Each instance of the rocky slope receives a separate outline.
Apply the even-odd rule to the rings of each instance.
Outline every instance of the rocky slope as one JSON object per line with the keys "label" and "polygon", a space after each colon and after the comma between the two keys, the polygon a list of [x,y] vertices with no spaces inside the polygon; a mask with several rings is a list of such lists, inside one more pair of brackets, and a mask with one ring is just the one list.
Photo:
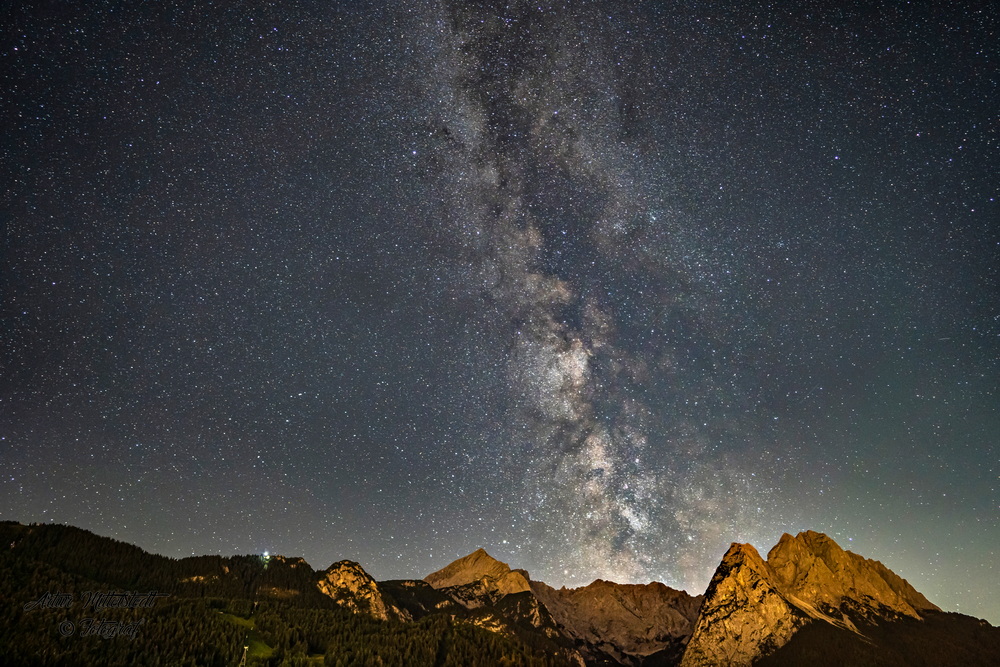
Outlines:
{"label": "rocky slope", "polygon": [[386,600],[376,581],[356,562],[345,560],[333,564],[321,574],[317,584],[318,589],[341,606],[354,612],[367,614],[380,620],[396,619],[401,620],[410,620],[410,615]]}
{"label": "rocky slope", "polygon": [[707,589],[702,607],[681,663],[684,667],[723,665],[748,665],[758,658],[771,652],[788,641],[796,631],[808,621],[808,616],[788,600],[775,583],[770,568],[751,545],[734,543],[726,553]]}
{"label": "rocky slope", "polygon": [[918,592],[907,582],[878,562],[841,549],[832,539],[820,533],[807,530],[794,537],[785,533],[769,553],[767,562],[778,585],[801,606],[822,612],[886,616],[897,615],[921,618],[921,612],[939,609]]}
{"label": "rocky slope", "polygon": [[523,592],[530,590],[527,571],[521,570],[512,570],[508,565],[493,558],[482,548],[453,562],[440,570],[426,576],[424,580],[436,589],[444,589],[447,594],[468,609],[494,603],[505,595]]}
{"label": "rocky slope", "polygon": [[481,627],[493,627],[500,631],[511,626],[531,627],[551,639],[560,638],[576,646],[589,661],[639,665],[652,656],[659,662],[676,662],[691,631],[701,600],[658,583],[643,585],[618,584],[601,580],[577,589],[555,589],[541,582],[531,580],[526,570],[514,570],[480,549],[425,577],[424,581],[466,609],[477,610],[476,618]]}
{"label": "rocky slope", "polygon": [[921,620],[921,613],[940,611],[905,581],[879,563],[843,550],[831,538],[808,530],[793,537],[785,533],[764,561],[751,545],[734,543],[724,557],[711,582],[681,664],[685,667],[716,665],[749,665],[774,652],[789,642],[798,630],[809,624],[820,622],[860,636],[858,625],[880,620],[893,621],[903,617]]}
{"label": "rocky slope", "polygon": [[475,625],[506,636],[517,635],[525,638],[530,634],[563,647],[567,656],[582,663],[582,657],[570,647],[570,642],[547,609],[532,591],[528,571],[512,570],[507,564],[493,558],[481,548],[424,577],[423,583],[470,612],[468,619]]}
{"label": "rocky slope", "polygon": [[531,589],[569,636],[590,645],[619,662],[638,663],[643,659],[658,653],[661,658],[679,655],[692,631],[702,599],[670,588],[658,582],[643,585],[620,584],[597,580],[587,586],[574,589],[555,589],[541,582],[531,581]]}

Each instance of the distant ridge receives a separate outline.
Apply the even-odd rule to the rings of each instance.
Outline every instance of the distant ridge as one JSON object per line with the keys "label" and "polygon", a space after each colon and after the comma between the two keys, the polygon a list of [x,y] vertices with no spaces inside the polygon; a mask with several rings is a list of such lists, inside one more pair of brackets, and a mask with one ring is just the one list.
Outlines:
{"label": "distant ridge", "polygon": [[[0,581],[0,643],[4,648],[4,664],[236,664],[243,646],[255,645],[247,664],[266,664],[314,656],[355,656],[351,661],[406,665],[481,664],[629,666],[784,665],[1000,665],[1000,630],[978,619],[942,611],[882,563],[844,550],[826,535],[811,531],[783,535],[764,560],[752,545],[733,543],[724,555],[704,595],[692,596],[659,583],[621,584],[600,580],[576,589],[554,589],[478,549],[419,580],[375,581],[359,563],[344,560],[318,572],[302,559],[262,555],[167,558],[78,528],[46,524],[29,526],[0,521],[0,564],[6,575]],[[49,605],[52,600],[77,600],[94,590],[157,594],[155,610],[104,610],[100,621],[146,633],[142,642],[117,642],[78,636],[85,620],[82,609]]]}

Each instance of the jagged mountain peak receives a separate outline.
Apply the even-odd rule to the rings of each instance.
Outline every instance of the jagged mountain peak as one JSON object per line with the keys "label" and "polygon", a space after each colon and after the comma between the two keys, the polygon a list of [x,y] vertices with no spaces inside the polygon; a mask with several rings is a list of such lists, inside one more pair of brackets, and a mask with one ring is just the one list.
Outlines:
{"label": "jagged mountain peak", "polygon": [[706,667],[716,665],[750,665],[758,658],[785,644],[799,628],[807,622],[808,616],[788,601],[776,583],[772,569],[752,545],[733,542],[726,552],[710,583],[681,663],[682,667]]}
{"label": "jagged mountain peak", "polygon": [[374,578],[370,576],[358,562],[343,560],[334,563],[322,573],[316,584],[320,591],[341,606],[356,612],[366,613],[381,620],[392,618],[407,618],[406,614],[387,601]]}
{"label": "jagged mountain peak", "polygon": [[522,570],[512,570],[507,564],[492,557],[482,547],[465,556],[458,559],[441,569],[426,576],[424,580],[436,589],[475,583],[485,578],[498,581],[503,581],[505,592],[516,592],[512,589],[527,590],[528,573]]}
{"label": "jagged mountain peak", "polygon": [[721,561],[717,572],[717,576],[713,578],[708,590],[711,591],[711,587],[717,578],[719,571],[725,570],[727,572],[737,567],[748,567],[754,572],[762,574],[768,572],[767,563],[753,545],[746,543],[733,542],[728,549]]}
{"label": "jagged mountain peak", "polygon": [[758,551],[753,545],[746,543],[732,542],[723,558],[723,563],[728,559],[746,558],[747,557],[760,559],[761,557]]}
{"label": "jagged mountain peak", "polygon": [[908,583],[878,561],[868,559],[843,549],[829,536],[812,531],[804,531],[793,537],[785,533],[769,553],[767,561],[779,586],[785,593],[817,608],[827,610],[836,609],[845,604],[879,613],[891,612],[920,619],[920,611],[938,609]]}
{"label": "jagged mountain peak", "polygon": [[843,554],[847,553],[828,535],[807,529],[794,536],[784,532],[776,545],[769,551],[767,559],[769,563],[793,560],[804,557],[819,558],[832,567],[844,560]]}
{"label": "jagged mountain peak", "polygon": [[628,583],[624,584],[598,578],[583,587],[569,588],[563,586],[557,591],[561,594],[571,594],[579,598],[582,597],[602,595],[629,596],[633,597],[642,596],[651,596],[662,597],[677,596],[692,597],[687,592],[674,589],[661,582],[655,581],[643,584],[639,583]]}
{"label": "jagged mountain peak", "polygon": [[869,560],[841,548],[830,536],[813,531],[804,531],[795,536],[785,533],[770,551],[766,562],[752,545],[733,543],[722,560],[706,592],[705,600],[682,662],[683,666],[727,664],[748,665],[780,648],[801,628],[813,622],[826,623],[857,635],[859,623],[903,617],[921,618],[919,611],[939,610],[909,584],[878,561]]}
{"label": "jagged mountain peak", "polygon": [[353,571],[359,571],[363,573],[367,576],[367,573],[364,569],[358,562],[349,560],[343,560],[332,563],[324,572],[337,571],[344,571],[348,570]]}
{"label": "jagged mountain peak", "polygon": [[679,656],[685,641],[689,637],[702,600],[701,596],[694,597],[658,582],[646,584],[621,584],[599,579],[585,586],[571,589],[564,587],[557,590],[541,582],[531,581],[531,590],[572,638],[587,645],[600,647],[600,655],[611,658],[622,664],[631,664],[658,653],[661,659],[667,660],[667,656]]}

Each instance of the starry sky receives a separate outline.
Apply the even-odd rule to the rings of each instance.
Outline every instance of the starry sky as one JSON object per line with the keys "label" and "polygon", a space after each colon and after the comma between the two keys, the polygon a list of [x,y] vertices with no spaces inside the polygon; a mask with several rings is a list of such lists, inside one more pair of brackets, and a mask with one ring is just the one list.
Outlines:
{"label": "starry sky", "polygon": [[731,541],[749,541],[765,552],[784,531],[821,530],[852,551],[882,561],[942,607],[1000,621],[1000,17],[980,3],[539,2],[28,2],[5,8],[0,85],[2,198],[0,213],[0,519],[74,524],[170,556],[264,552],[304,556],[316,569],[349,557],[380,579],[422,576],[479,547],[555,586],[656,580],[700,594]]}

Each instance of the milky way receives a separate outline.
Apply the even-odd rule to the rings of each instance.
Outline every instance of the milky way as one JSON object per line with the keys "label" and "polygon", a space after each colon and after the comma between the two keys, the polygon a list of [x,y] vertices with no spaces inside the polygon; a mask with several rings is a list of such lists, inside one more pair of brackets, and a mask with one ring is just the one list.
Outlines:
{"label": "milky way", "polygon": [[768,548],[784,531],[817,530],[896,571],[937,604],[998,620],[1000,280],[998,17],[976,9],[859,3],[847,7],[635,2],[356,2],[337,3],[99,3],[92,7],[18,3],[3,48],[3,207],[0,213],[0,519],[70,523],[172,556],[264,552],[303,556],[316,568],[347,557],[383,579],[422,576],[479,547],[553,585],[655,580],[700,593],[731,540]]}
{"label": "milky way", "polygon": [[[751,534],[759,506],[768,504],[762,477],[737,456],[759,436],[750,419],[739,434],[727,426],[709,428],[708,404],[738,415],[748,409],[736,379],[741,369],[719,351],[732,324],[711,318],[718,295],[707,272],[724,271],[725,262],[701,256],[707,251],[681,229],[669,183],[661,192],[645,173],[651,169],[629,141],[628,90],[621,73],[622,60],[635,60],[624,28],[610,23],[598,7],[513,6],[501,8],[460,4],[440,13],[428,38],[434,43],[425,94],[438,140],[430,157],[444,210],[429,215],[448,220],[456,254],[467,266],[474,295],[493,306],[506,348],[506,370],[511,399],[503,468],[543,553],[560,555],[567,571],[622,581],[663,576],[664,563],[677,562],[683,574],[704,562],[719,537]],[[687,585],[705,577],[700,569]]]}

